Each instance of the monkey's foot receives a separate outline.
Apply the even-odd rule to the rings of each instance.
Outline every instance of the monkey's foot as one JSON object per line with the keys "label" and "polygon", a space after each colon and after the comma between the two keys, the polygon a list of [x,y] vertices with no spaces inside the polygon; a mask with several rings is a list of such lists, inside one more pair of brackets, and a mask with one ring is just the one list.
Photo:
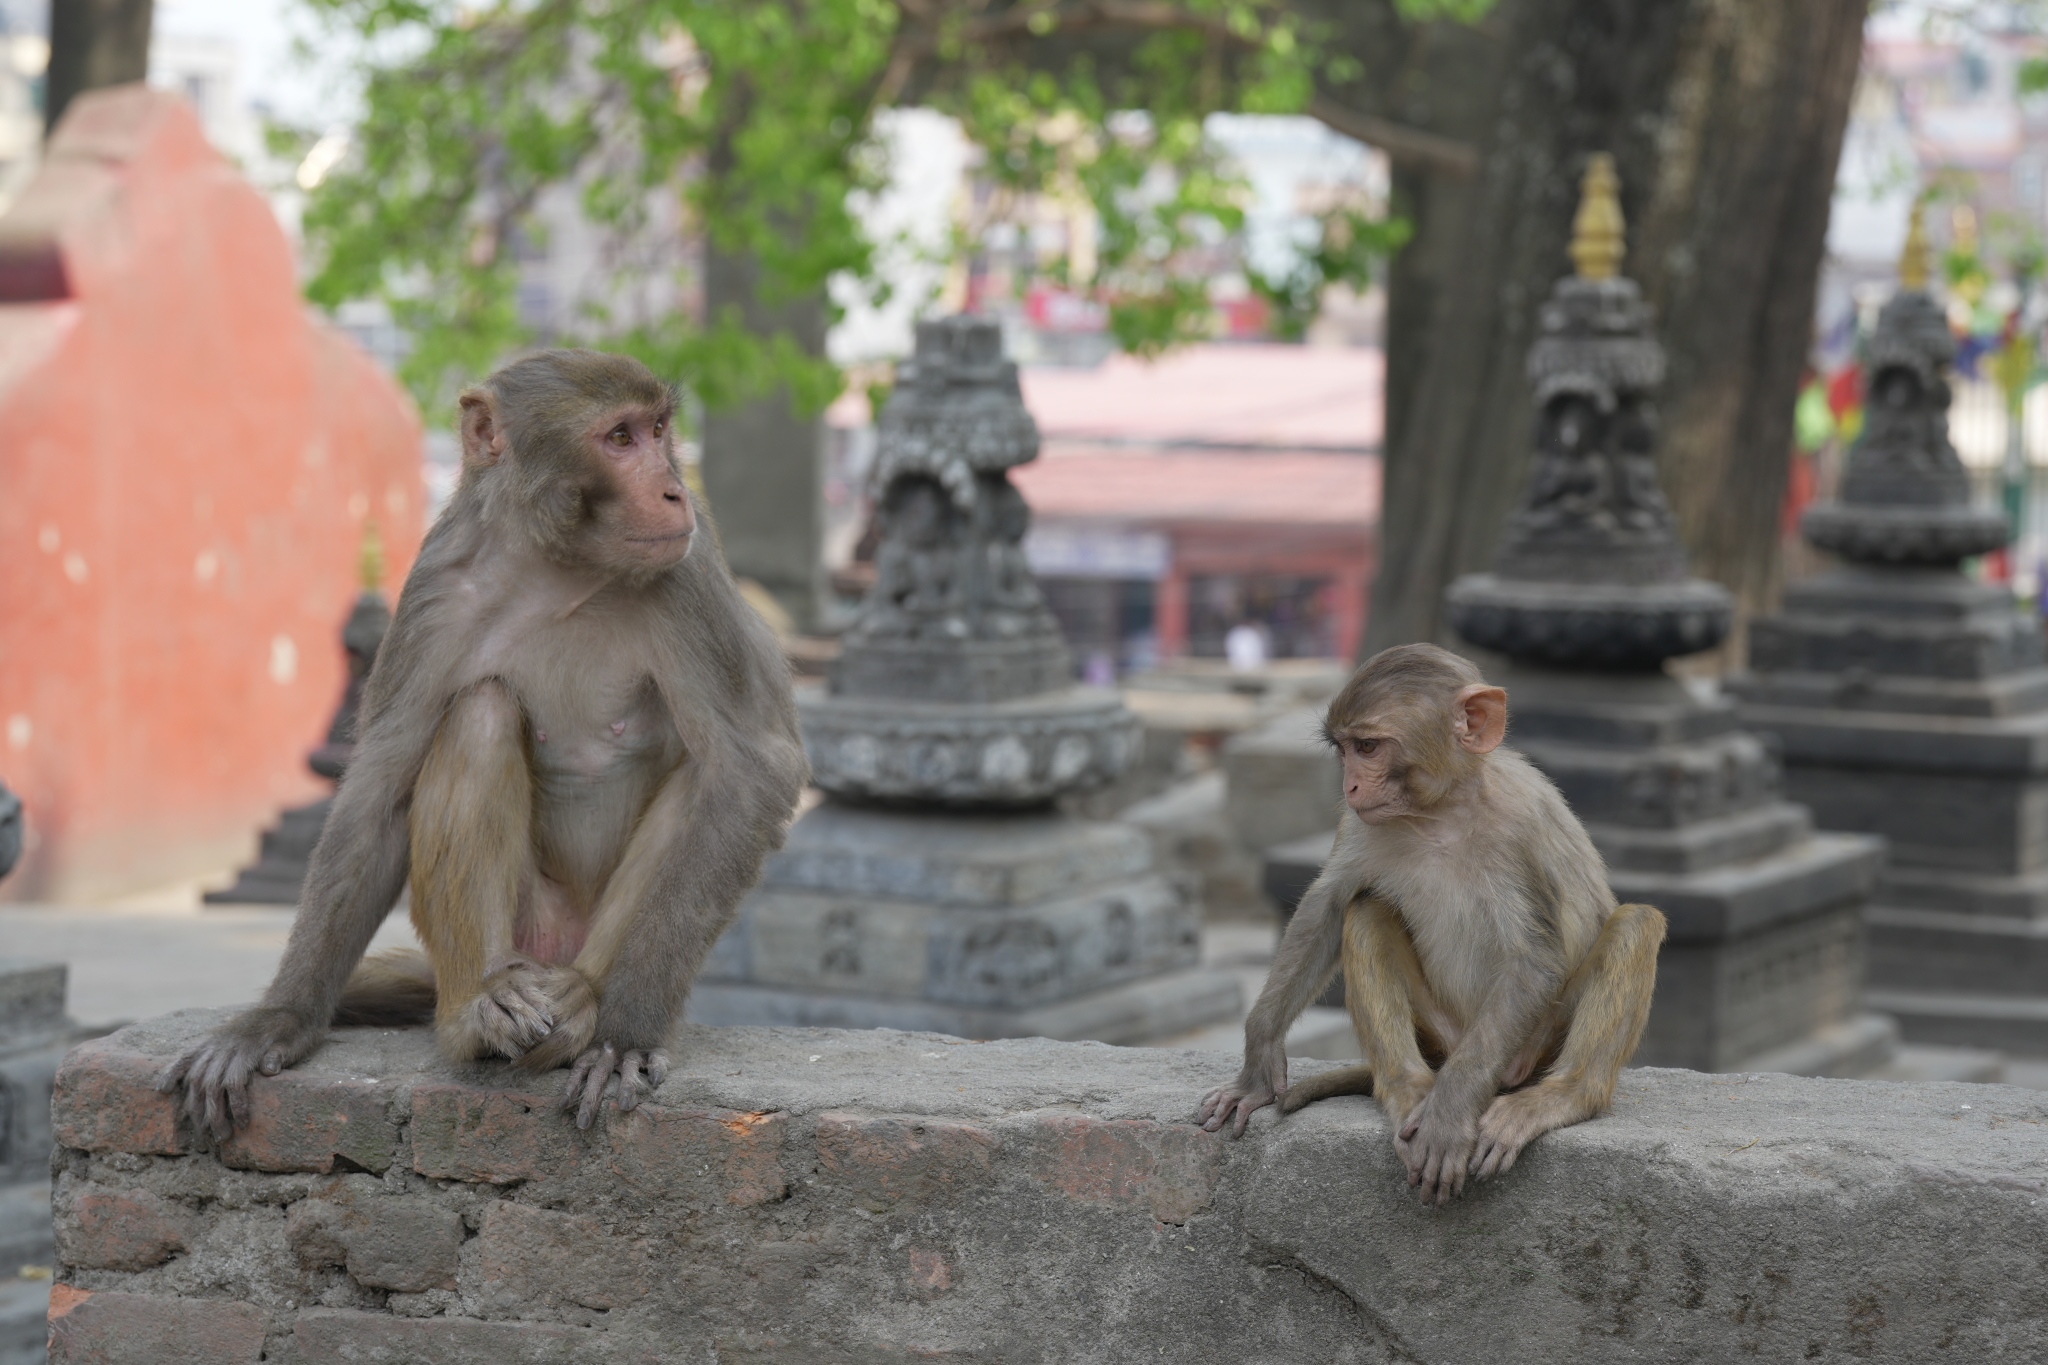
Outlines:
{"label": "monkey's foot", "polygon": [[1530,1089],[1502,1096],[1494,1100],[1480,1120],[1478,1141],[1470,1163],[1473,1177],[1483,1180],[1511,1169],[1527,1143],[1542,1133],[1575,1120],[1562,1116],[1566,1105],[1564,1095],[1545,1081]]}
{"label": "monkey's foot", "polygon": [[197,1132],[223,1141],[250,1122],[250,1085],[255,1075],[272,1076],[310,1053],[326,1033],[288,1010],[258,1007],[231,1021],[157,1074],[152,1083],[160,1093],[182,1090],[182,1107]]}
{"label": "monkey's foot", "polygon": [[623,1111],[633,1110],[643,1096],[658,1088],[668,1073],[670,1062],[665,1052],[658,1049],[620,1049],[610,1042],[590,1049],[577,1058],[565,1086],[562,1109],[576,1111],[578,1128],[588,1129],[592,1124],[611,1077],[618,1076],[618,1107]]}
{"label": "monkey's foot", "polygon": [[1432,1093],[1436,1073],[1424,1069],[1375,1084],[1372,1092],[1396,1133],[1400,1133]]}
{"label": "monkey's foot", "polygon": [[1397,1132],[1396,1151],[1408,1169],[1410,1186],[1418,1186],[1422,1202],[1441,1205],[1462,1192],[1478,1137],[1478,1123],[1457,1111],[1441,1091],[1433,1090]]}

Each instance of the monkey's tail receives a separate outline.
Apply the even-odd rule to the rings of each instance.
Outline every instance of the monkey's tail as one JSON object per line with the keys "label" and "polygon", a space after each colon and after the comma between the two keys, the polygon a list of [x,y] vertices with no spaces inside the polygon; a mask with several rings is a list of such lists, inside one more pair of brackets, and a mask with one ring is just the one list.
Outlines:
{"label": "monkey's tail", "polygon": [[432,968],[424,954],[415,949],[391,949],[362,959],[345,986],[332,1023],[338,1026],[365,1025],[397,1026],[427,1023],[434,1019],[437,995]]}
{"label": "monkey's tail", "polygon": [[1283,1113],[1291,1113],[1312,1102],[1333,1096],[1355,1094],[1372,1095],[1372,1074],[1369,1066],[1361,1064],[1319,1074],[1290,1086],[1280,1104]]}

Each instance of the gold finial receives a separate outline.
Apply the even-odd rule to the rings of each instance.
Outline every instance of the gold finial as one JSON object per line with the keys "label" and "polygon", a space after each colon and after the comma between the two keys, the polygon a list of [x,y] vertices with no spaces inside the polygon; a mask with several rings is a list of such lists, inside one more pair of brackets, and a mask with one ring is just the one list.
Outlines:
{"label": "gold finial", "polygon": [[381,591],[385,572],[385,557],[380,535],[375,522],[366,521],[358,555],[358,573],[360,586],[365,591]]}
{"label": "gold finial", "polygon": [[1606,152],[1592,154],[1582,180],[1580,204],[1572,224],[1573,237],[1568,252],[1581,279],[1614,279],[1625,253],[1624,220],[1618,200],[1619,183],[1612,156]]}
{"label": "gold finial", "polygon": [[1910,209],[1908,229],[1898,268],[1899,285],[1902,290],[1925,291],[1928,283],[1928,249],[1924,221],[1924,201],[1916,196]]}

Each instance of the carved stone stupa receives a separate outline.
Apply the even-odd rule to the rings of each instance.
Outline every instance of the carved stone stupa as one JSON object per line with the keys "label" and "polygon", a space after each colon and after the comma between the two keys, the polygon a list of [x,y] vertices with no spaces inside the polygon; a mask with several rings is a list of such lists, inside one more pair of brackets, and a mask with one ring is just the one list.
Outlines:
{"label": "carved stone stupa", "polygon": [[1896,1047],[1893,1025],[1861,1010],[1861,912],[1878,861],[1879,843],[1865,836],[1814,833],[1808,811],[1781,798],[1777,765],[1765,741],[1739,727],[1732,699],[1701,699],[1664,671],[1664,660],[1714,647],[1729,629],[1733,601],[1723,587],[1693,578],[1657,476],[1655,392],[1665,364],[1637,285],[1619,273],[1623,242],[1613,163],[1602,154],[1587,169],[1571,254],[1578,273],[1559,281],[1543,308],[1528,366],[1536,397],[1535,458],[1528,499],[1511,521],[1494,572],[1461,577],[1446,594],[1451,623],[1468,641],[1512,661],[1487,672],[1510,691],[1510,741],[1558,784],[1605,857],[1616,898],[1659,906],[1669,921],[1651,1020],[1635,1062],[1710,1070],[1754,1069],[1837,1075],[1866,1074],[1886,1064]]}
{"label": "carved stone stupa", "polygon": [[[381,589],[384,562],[381,545],[373,528],[366,531],[359,566],[361,590],[341,635],[348,668],[344,691],[323,743],[307,755],[308,767],[318,776],[338,783],[351,759],[363,689],[392,617]],[[283,810],[276,825],[260,834],[258,862],[240,871],[233,886],[203,894],[204,903],[297,905],[313,852],[333,803],[331,795],[301,807]]]}
{"label": "carved stone stupa", "polygon": [[1133,827],[1066,817],[1051,807],[1056,797],[1109,783],[1136,756],[1140,725],[1112,690],[1074,686],[1070,657],[1022,552],[1030,513],[1006,471],[1037,456],[1038,438],[994,321],[960,316],[919,325],[915,352],[880,418],[872,489],[881,534],[876,578],[826,690],[798,693],[807,751],[825,800],[801,819],[715,952],[690,1002],[695,1021],[931,1029],[968,1037],[1034,1036],[1132,1042],[1191,1029],[1232,1015],[1241,991],[1229,973],[1199,970],[1198,908],[1153,868],[1148,838]]}
{"label": "carved stone stupa", "polygon": [[1955,350],[1944,312],[1926,290],[1925,248],[1916,211],[1895,296],[1883,308],[1865,356],[1865,427],[1849,454],[1838,498],[1810,508],[1801,526],[1809,542],[1840,557],[1841,566],[1789,587],[1781,615],[1751,625],[1749,676],[1733,681],[1747,723],[1775,734],[1782,743],[1788,787],[1826,826],[1886,835],[1890,856],[1868,916],[1873,1004],[1897,1018],[1910,1040],[2048,1053],[2048,679],[2040,624],[2018,610],[2009,587],[1967,578],[1960,562],[2004,545],[2009,531],[1999,511],[1973,503],[1968,476],[1949,439],[1947,369]]}

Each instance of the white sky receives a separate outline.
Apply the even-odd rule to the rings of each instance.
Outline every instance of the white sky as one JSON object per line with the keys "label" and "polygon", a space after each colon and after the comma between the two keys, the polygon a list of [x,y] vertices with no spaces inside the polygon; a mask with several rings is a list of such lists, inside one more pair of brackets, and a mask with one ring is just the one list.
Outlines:
{"label": "white sky", "polygon": [[231,39],[241,51],[240,79],[243,97],[252,104],[265,105],[287,121],[319,131],[348,121],[355,107],[354,88],[341,58],[316,52],[309,64],[293,54],[296,37],[318,38],[320,29],[300,0],[155,0],[153,24],[155,33]]}

